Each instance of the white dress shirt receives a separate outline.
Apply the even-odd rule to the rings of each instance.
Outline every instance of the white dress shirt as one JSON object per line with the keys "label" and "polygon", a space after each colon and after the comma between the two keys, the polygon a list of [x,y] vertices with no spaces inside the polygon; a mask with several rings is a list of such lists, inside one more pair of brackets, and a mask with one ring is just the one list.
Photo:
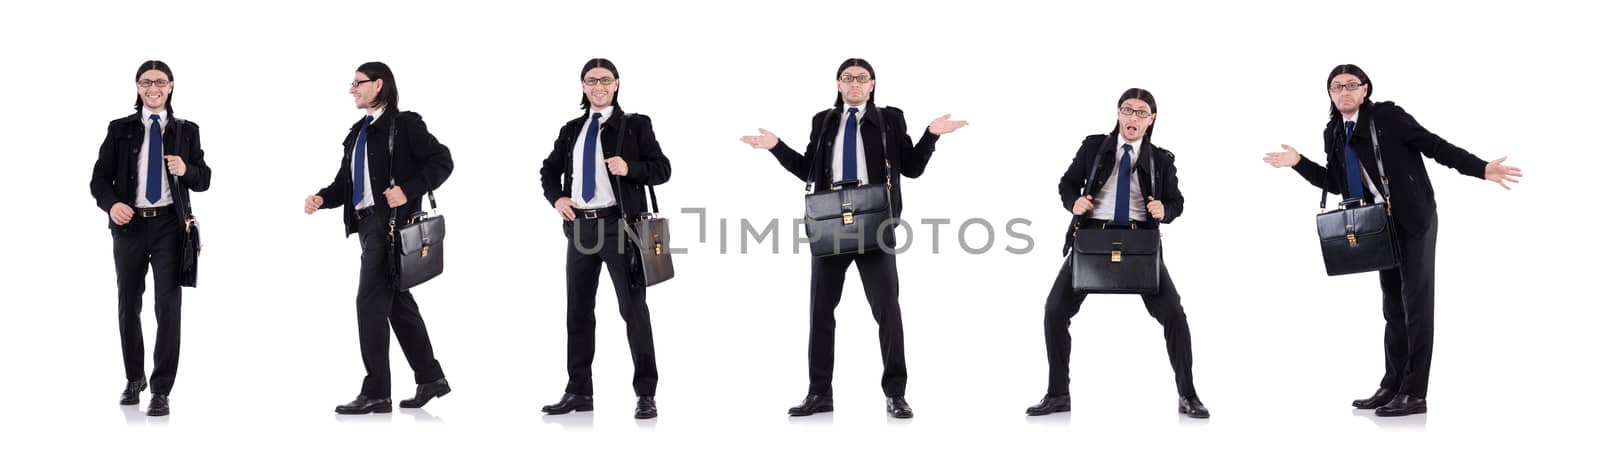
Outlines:
{"label": "white dress shirt", "polygon": [[[832,152],[832,162],[833,184],[844,180],[844,137],[846,125],[849,120],[849,110],[853,108],[857,109],[856,120],[857,128],[855,138],[856,151],[855,155],[857,168],[856,174],[861,186],[869,183],[867,174],[868,170],[865,152],[865,147],[860,128],[866,114],[864,105],[859,106],[847,106],[840,116],[840,120]],[[831,183],[825,186],[831,189]]]}
{"label": "white dress shirt", "polygon": [[[593,209],[609,207],[617,204],[611,184],[611,177],[605,163],[602,139],[606,134],[602,127],[597,134],[595,142],[595,157],[594,161],[595,189],[592,200],[584,201],[582,192],[583,178],[584,145],[590,124],[606,124],[616,105],[612,105],[598,111],[591,108],[573,146],[572,165],[573,182],[571,199],[579,209]],[[596,121],[592,115],[601,114],[600,120]]]}
{"label": "white dress shirt", "polygon": [[[134,206],[139,208],[162,207],[172,204],[171,185],[167,177],[168,170],[165,165],[164,157],[160,158],[162,165],[159,170],[162,176],[161,182],[162,188],[159,200],[153,204],[148,201],[147,194],[149,160],[150,128],[152,114],[159,117],[161,131],[164,135],[170,125],[167,111],[151,113],[148,108],[142,108],[140,112],[144,132],[138,158],[138,179],[136,197]],[[163,143],[162,149],[169,153],[157,153],[162,156],[172,152],[174,147],[168,147]]]}
{"label": "white dress shirt", "polygon": [[[1118,132],[1118,144],[1115,149],[1114,162],[1110,167],[1111,174],[1104,185],[1094,196],[1094,207],[1089,214],[1091,218],[1108,222],[1114,219],[1115,213],[1117,187],[1124,144],[1131,146],[1130,163],[1130,174],[1132,175],[1139,164],[1141,153],[1141,140],[1128,141]],[[1129,221],[1149,221],[1146,202],[1146,198],[1136,174],[1130,179],[1129,196]]]}
{"label": "white dress shirt", "polygon": [[[355,205],[355,209],[360,210],[373,206],[375,202],[370,168],[372,152],[371,148],[375,141],[372,136],[371,124],[375,123],[382,115],[386,108],[380,108],[370,114],[372,121],[368,125],[364,148],[366,152],[362,156],[364,163],[356,166],[354,153],[352,153],[352,182],[356,178],[355,173],[358,169],[363,173],[362,177],[367,181],[363,186],[364,190],[360,201]],[[387,143],[387,138],[382,142]],[[388,183],[386,178],[383,183]]]}

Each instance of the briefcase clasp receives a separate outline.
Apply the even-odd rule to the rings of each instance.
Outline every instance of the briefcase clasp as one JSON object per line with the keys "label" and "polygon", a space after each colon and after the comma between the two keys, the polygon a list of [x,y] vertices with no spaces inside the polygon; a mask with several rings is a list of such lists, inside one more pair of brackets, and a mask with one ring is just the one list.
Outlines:
{"label": "briefcase clasp", "polygon": [[[654,247],[654,254],[657,255],[662,255],[663,251],[663,247],[661,243],[657,242]],[[657,239],[659,239],[658,236]]]}
{"label": "briefcase clasp", "polygon": [[424,245],[421,249],[421,256],[423,257],[427,257],[430,245]]}
{"label": "briefcase clasp", "polygon": [[850,225],[854,223],[854,218],[853,211],[844,211],[842,214],[843,224]]}
{"label": "briefcase clasp", "polygon": [[1111,253],[1111,263],[1118,263],[1122,262],[1122,250],[1121,252],[1122,242],[1113,242],[1113,249]]}
{"label": "briefcase clasp", "polygon": [[1354,247],[1358,246],[1358,241],[1355,234],[1347,234],[1346,238],[1349,246]]}

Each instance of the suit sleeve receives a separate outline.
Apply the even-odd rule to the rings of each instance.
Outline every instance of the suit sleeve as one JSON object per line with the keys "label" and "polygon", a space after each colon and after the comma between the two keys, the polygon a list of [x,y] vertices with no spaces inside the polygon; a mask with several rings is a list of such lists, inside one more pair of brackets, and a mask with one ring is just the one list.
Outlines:
{"label": "suit sleeve", "polygon": [[[1343,195],[1344,185],[1339,179],[1334,177],[1334,172],[1330,169],[1314,162],[1302,154],[1302,159],[1291,168],[1300,175],[1312,185],[1329,193]],[[1324,153],[1328,153],[1327,165],[1332,167],[1332,151],[1330,147],[1333,143],[1324,135]]]}
{"label": "suit sleeve", "polygon": [[422,118],[403,113],[398,121],[406,126],[402,131],[413,161],[418,167],[415,175],[398,184],[407,196],[407,201],[417,201],[425,193],[437,189],[443,184],[453,171],[453,161],[449,149],[438,141],[435,136],[428,132]]}
{"label": "suit sleeve", "polygon": [[1087,186],[1087,178],[1093,158],[1094,145],[1099,144],[1091,142],[1092,137],[1086,139],[1074,156],[1068,168],[1061,178],[1058,188],[1063,205],[1066,210],[1071,211],[1075,202],[1081,195],[1082,190]]}
{"label": "suit sleeve", "polygon": [[315,194],[323,199],[322,209],[329,209],[343,207],[351,195],[350,188],[351,179],[350,164],[350,159],[348,155],[342,157],[339,169],[330,184]]}
{"label": "suit sleeve", "polygon": [[544,195],[548,202],[552,205],[562,197],[570,196],[569,192],[564,191],[562,183],[565,174],[563,149],[564,145],[563,141],[566,131],[565,126],[555,139],[553,150],[543,162],[540,171],[541,184]]}
{"label": "suit sleeve", "polygon": [[1464,175],[1483,179],[1487,162],[1463,149],[1448,142],[1441,137],[1432,133],[1420,125],[1414,118],[1395,104],[1389,121],[1391,127],[1395,127],[1407,146],[1432,158],[1442,165],[1452,168]]}
{"label": "suit sleeve", "polygon": [[1179,187],[1179,180],[1175,163],[1175,157],[1172,153],[1162,150],[1161,155],[1165,157],[1166,168],[1160,173],[1160,189],[1162,196],[1158,198],[1163,204],[1165,208],[1165,216],[1161,223],[1171,223],[1182,214],[1184,205],[1184,198]]}
{"label": "suit sleeve", "polygon": [[671,167],[669,159],[664,155],[653,131],[652,121],[647,116],[639,115],[625,116],[635,134],[638,148],[637,158],[640,165],[630,166],[628,174],[625,178],[633,182],[648,185],[659,185],[668,181],[671,174]]}
{"label": "suit sleeve", "polygon": [[115,124],[108,127],[106,136],[99,150],[98,157],[94,165],[90,184],[91,194],[95,198],[97,206],[104,211],[109,212],[113,205],[119,202],[115,193],[114,183],[117,173],[114,130]]}
{"label": "suit sleeve", "polygon": [[809,174],[813,159],[817,156],[822,129],[821,125],[826,116],[827,110],[814,116],[812,123],[812,128],[805,154],[803,155],[795,151],[780,139],[778,144],[769,150],[783,167],[802,181],[810,181]]}
{"label": "suit sleeve", "polygon": [[212,172],[210,168],[204,161],[204,153],[201,147],[199,126],[193,122],[185,121],[185,129],[189,132],[187,136],[188,140],[187,152],[178,153],[183,159],[186,165],[186,172],[181,178],[185,187],[196,192],[203,192],[209,190]]}
{"label": "suit sleeve", "polygon": [[892,117],[898,120],[894,136],[898,138],[896,145],[902,148],[898,154],[901,164],[899,171],[905,176],[911,178],[918,178],[923,174],[935,150],[935,145],[939,137],[926,128],[915,145],[911,143],[903,113],[895,111]]}

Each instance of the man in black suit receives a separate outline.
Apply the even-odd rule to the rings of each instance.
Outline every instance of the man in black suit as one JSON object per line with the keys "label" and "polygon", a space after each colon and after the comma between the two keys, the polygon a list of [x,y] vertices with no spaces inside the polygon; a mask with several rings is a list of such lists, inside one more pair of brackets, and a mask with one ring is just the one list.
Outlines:
{"label": "man in black suit", "polygon": [[[137,405],[140,392],[149,386],[152,393],[148,416],[165,416],[170,412],[169,397],[179,362],[181,295],[179,276],[189,191],[207,191],[212,171],[205,163],[197,123],[174,118],[170,100],[176,83],[169,65],[155,60],[143,62],[136,73],[136,113],[110,122],[93,171],[90,188],[98,206],[109,215],[117,277],[119,329],[127,384],[120,398],[121,405]],[[147,383],[144,373],[144,347],[140,317],[146,270],[154,272],[157,333],[154,349],[154,368]]]}
{"label": "man in black suit", "polygon": [[[769,150],[783,167],[798,178],[822,189],[857,187],[874,183],[889,182],[893,217],[898,218],[902,209],[900,173],[912,178],[921,177],[931,157],[938,137],[965,126],[967,122],[951,120],[948,114],[933,121],[914,145],[910,139],[902,111],[896,108],[875,106],[875,72],[867,61],[853,57],[842,63],[834,75],[839,93],[833,108],[817,113],[812,119],[810,139],[803,155],[762,128],[759,135],[742,137],[741,141],[757,149]],[[882,387],[887,397],[887,413],[896,418],[912,418],[912,410],[904,399],[906,380],[903,333],[898,296],[899,286],[895,255],[891,250],[873,249],[861,253],[812,258],[810,346],[808,352],[810,386],[804,402],[788,411],[792,417],[833,411],[831,382],[834,356],[834,310],[840,301],[846,272],[852,263],[857,264],[867,298],[878,327],[883,368]]]}
{"label": "man in black suit", "polygon": [[[1386,203],[1395,227],[1400,266],[1379,272],[1385,327],[1385,373],[1375,394],[1352,402],[1356,409],[1375,409],[1378,416],[1401,416],[1425,412],[1432,352],[1437,220],[1434,190],[1421,156],[1426,156],[1465,175],[1489,180],[1509,189],[1507,182],[1517,183],[1521,169],[1501,164],[1507,158],[1487,162],[1431,133],[1393,102],[1373,103],[1370,99],[1372,84],[1363,70],[1349,63],[1332,69],[1327,80],[1331,116],[1323,134],[1327,168],[1305,159],[1290,145],[1282,145],[1284,151],[1267,154],[1263,161],[1275,167],[1290,167],[1314,186],[1331,193],[1342,194],[1349,201]],[[1376,127],[1378,141],[1372,141],[1369,128]],[[1382,165],[1378,167],[1377,154],[1382,154]]]}
{"label": "man in black suit", "polygon": [[390,332],[391,326],[418,384],[415,398],[401,401],[401,408],[417,408],[452,391],[433,352],[428,332],[412,293],[395,288],[391,271],[391,218],[405,219],[420,210],[419,198],[441,186],[454,169],[450,151],[430,133],[419,114],[399,110],[397,83],[389,67],[379,61],[360,65],[350,86],[356,107],[365,111],[365,116],[352,127],[343,143],[344,153],[338,173],[329,185],[305,199],[304,212],[308,215],[320,209],[342,208],[346,235],[359,233],[362,252],[356,300],[360,347],[366,374],[360,393],[353,402],[335,407],[336,414],[388,413],[392,411],[389,360]]}
{"label": "man in black suit", "polygon": [[623,226],[646,210],[645,187],[663,184],[671,177],[671,166],[656,140],[650,118],[642,114],[624,114],[617,102],[621,79],[613,62],[598,57],[587,62],[580,73],[585,113],[562,126],[552,151],[540,169],[543,194],[564,221],[563,229],[567,239],[567,365],[569,380],[559,402],[543,407],[544,413],[555,414],[593,410],[592,364],[595,352],[595,300],[602,263],[609,272],[624,322],[635,369],[632,383],[638,398],[635,411],[635,419],[654,419],[658,413],[654,397],[658,378],[651,325],[642,276],[634,271],[640,264],[633,243],[625,237]]}
{"label": "man in black suit", "polygon": [[[1075,231],[1081,228],[1159,229],[1160,224],[1174,221],[1183,211],[1184,199],[1180,190],[1172,153],[1151,143],[1150,138],[1157,115],[1156,101],[1148,91],[1134,87],[1119,97],[1117,129],[1111,134],[1090,136],[1085,139],[1059,184],[1059,192],[1064,206],[1074,214],[1073,223],[1067,234],[1065,253],[1071,251]],[[1074,292],[1069,259],[1062,267],[1047,299],[1045,310],[1045,334],[1049,368],[1049,382],[1046,396],[1037,404],[1027,409],[1028,416],[1072,411],[1069,389],[1069,359],[1072,347],[1069,329],[1072,317],[1077,314],[1088,294]],[[1159,292],[1141,295],[1148,312],[1162,325],[1168,354],[1174,372],[1179,394],[1179,412],[1193,418],[1209,418],[1209,412],[1197,396],[1192,375],[1192,353],[1189,326],[1177,291],[1163,262],[1160,269]]]}

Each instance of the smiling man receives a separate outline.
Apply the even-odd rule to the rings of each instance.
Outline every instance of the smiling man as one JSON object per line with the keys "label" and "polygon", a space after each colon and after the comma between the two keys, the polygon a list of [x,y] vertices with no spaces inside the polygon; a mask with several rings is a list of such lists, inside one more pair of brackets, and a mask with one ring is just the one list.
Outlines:
{"label": "smiling man", "polygon": [[540,170],[543,193],[561,219],[566,238],[566,310],[568,383],[559,402],[541,408],[547,414],[593,411],[592,365],[595,353],[595,301],[602,263],[608,272],[619,304],[634,365],[633,387],[637,396],[635,419],[654,419],[658,413],[655,400],[657,373],[652,330],[644,284],[631,272],[632,242],[624,238],[624,229],[633,218],[623,216],[623,211],[646,212],[645,187],[663,184],[671,177],[671,167],[654,135],[651,119],[643,114],[625,114],[616,99],[622,83],[616,67],[609,59],[597,58],[587,61],[580,74],[584,115],[568,122],[560,129],[553,149]]}
{"label": "smiling man", "polygon": [[419,210],[421,196],[440,187],[455,167],[449,150],[430,133],[419,114],[399,109],[397,83],[391,69],[382,62],[366,62],[357,68],[349,90],[356,108],[364,113],[362,118],[351,126],[343,144],[343,155],[337,175],[328,186],[305,199],[304,212],[309,215],[319,209],[342,208],[346,235],[359,233],[361,252],[356,303],[360,350],[366,373],[359,395],[351,402],[334,407],[337,414],[388,413],[392,411],[389,354],[391,327],[414,374],[417,395],[400,403],[401,408],[417,408],[452,391],[435,356],[430,337],[412,292],[397,289],[391,276],[391,217],[410,217]]}
{"label": "smiling man", "polygon": [[[139,404],[139,393],[148,386],[153,394],[146,414],[161,417],[170,413],[169,396],[178,368],[182,294],[179,279],[184,221],[182,205],[189,204],[189,191],[207,191],[212,171],[205,163],[197,123],[174,118],[171,102],[175,81],[171,68],[161,60],[142,63],[135,75],[136,113],[110,122],[93,171],[90,187],[98,206],[108,215],[112,237],[117,279],[119,328],[127,384],[119,402],[125,406]],[[154,367],[147,382],[144,372],[144,346],[140,318],[146,271],[154,273],[157,332],[154,350]]]}

